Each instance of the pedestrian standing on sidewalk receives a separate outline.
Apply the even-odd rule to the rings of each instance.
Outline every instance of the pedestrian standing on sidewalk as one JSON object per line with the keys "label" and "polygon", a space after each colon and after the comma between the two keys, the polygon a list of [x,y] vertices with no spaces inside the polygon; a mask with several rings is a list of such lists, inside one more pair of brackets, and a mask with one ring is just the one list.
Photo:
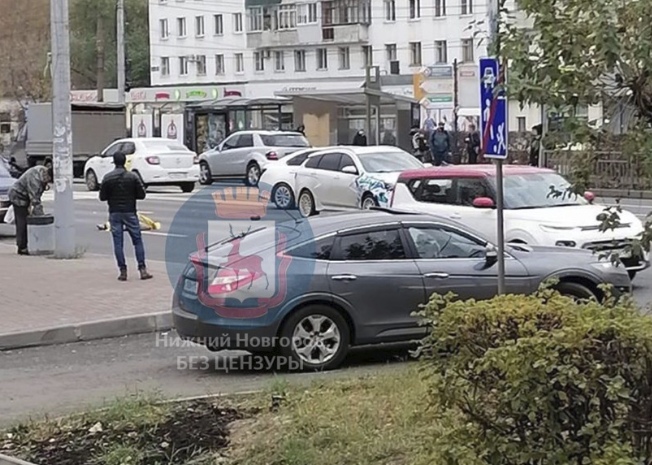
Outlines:
{"label": "pedestrian standing on sidewalk", "polygon": [[53,180],[53,173],[52,164],[45,166],[34,166],[23,173],[9,191],[9,199],[13,207],[14,213],[16,232],[16,242],[19,255],[29,255],[28,249],[27,220],[28,216],[42,216],[44,213],[41,198],[48,186]]}
{"label": "pedestrian standing on sidewalk", "polygon": [[128,232],[134,247],[141,280],[151,279],[153,277],[147,270],[145,259],[145,253],[139,219],[137,213],[137,201],[146,199],[145,187],[138,175],[125,169],[126,158],[124,154],[119,153],[113,156],[114,170],[106,174],[102,182],[99,196],[101,201],[107,201],[109,209],[109,218],[116,260],[120,272],[118,281],[127,281],[127,267],[124,254],[124,230]]}
{"label": "pedestrian standing on sidewalk", "polygon": [[468,160],[468,164],[477,164],[481,148],[481,142],[479,133],[476,129],[475,125],[471,124],[469,127],[469,134],[466,140],[466,149]]}

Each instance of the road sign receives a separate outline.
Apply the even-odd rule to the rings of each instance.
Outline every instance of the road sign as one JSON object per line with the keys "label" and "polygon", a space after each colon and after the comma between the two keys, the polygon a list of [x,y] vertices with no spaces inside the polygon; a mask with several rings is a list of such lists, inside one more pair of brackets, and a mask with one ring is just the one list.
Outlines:
{"label": "road sign", "polygon": [[501,72],[498,60],[494,58],[481,58],[479,67],[480,101],[481,114],[480,119],[480,128],[482,136],[482,149],[485,157],[503,160],[507,158],[508,132],[507,121],[507,101],[504,90],[497,90],[504,82],[504,76]]}

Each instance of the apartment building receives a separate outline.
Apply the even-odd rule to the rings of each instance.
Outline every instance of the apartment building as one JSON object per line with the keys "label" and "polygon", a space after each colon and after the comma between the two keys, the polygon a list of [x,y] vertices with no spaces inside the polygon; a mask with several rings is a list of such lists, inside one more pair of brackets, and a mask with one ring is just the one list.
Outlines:
{"label": "apartment building", "polygon": [[[395,77],[387,91],[413,96],[413,76],[426,66],[452,64],[455,60],[468,71],[458,84],[458,99],[469,115],[477,111],[477,63],[486,53],[486,34],[489,0],[150,0],[151,81],[153,86],[244,85],[246,98],[271,97],[278,92],[336,91],[356,87],[363,83],[366,65],[380,66],[382,76]],[[520,108],[514,103],[510,108],[510,128],[527,129],[540,121],[538,109]],[[438,103],[436,117],[452,115],[453,102]]]}

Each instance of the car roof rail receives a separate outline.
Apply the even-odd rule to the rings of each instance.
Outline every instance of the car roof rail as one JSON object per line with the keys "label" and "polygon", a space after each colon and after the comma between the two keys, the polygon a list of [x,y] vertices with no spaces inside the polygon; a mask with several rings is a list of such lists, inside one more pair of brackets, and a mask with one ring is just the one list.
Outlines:
{"label": "car roof rail", "polygon": [[371,207],[370,210],[376,211],[380,211],[392,214],[403,215],[413,215],[418,214],[410,211],[398,210],[387,207],[374,206],[376,207]]}

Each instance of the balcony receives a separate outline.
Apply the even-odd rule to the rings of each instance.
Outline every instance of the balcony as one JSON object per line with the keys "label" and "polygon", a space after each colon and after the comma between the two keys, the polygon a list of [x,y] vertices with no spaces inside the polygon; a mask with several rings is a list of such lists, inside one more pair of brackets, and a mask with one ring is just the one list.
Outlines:
{"label": "balcony", "polygon": [[341,24],[339,25],[325,25],[321,27],[322,31],[322,43],[343,44],[359,44],[368,42],[369,38],[368,26],[364,24]]}
{"label": "balcony", "polygon": [[344,24],[323,26],[317,24],[313,25],[300,26],[296,29],[284,30],[270,30],[258,32],[247,32],[247,44],[248,48],[296,48],[299,44],[305,46],[317,46],[329,44],[362,44],[367,43],[369,39],[368,26],[363,24]]}

